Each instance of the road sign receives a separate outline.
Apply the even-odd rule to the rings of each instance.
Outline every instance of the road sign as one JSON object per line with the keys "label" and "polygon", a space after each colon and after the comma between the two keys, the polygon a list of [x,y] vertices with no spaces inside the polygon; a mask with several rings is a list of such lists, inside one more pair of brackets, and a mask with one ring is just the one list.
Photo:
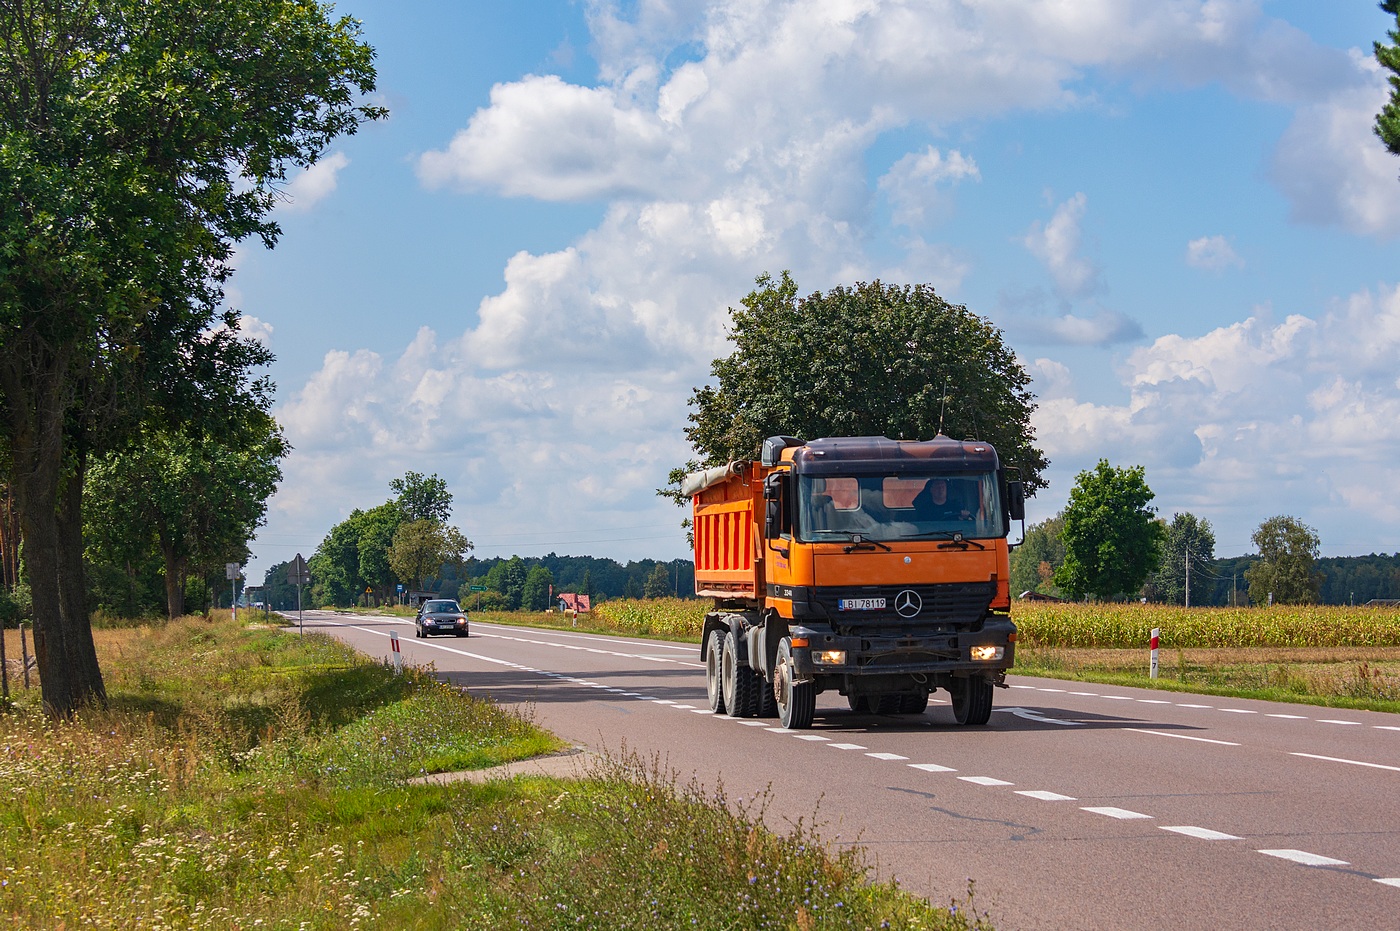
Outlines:
{"label": "road sign", "polygon": [[236,580],[239,575],[241,567],[239,563],[226,563],[226,578],[229,580]]}
{"label": "road sign", "polygon": [[310,580],[309,571],[306,562],[299,552],[291,562],[288,569],[288,578],[289,584],[298,585],[309,584]]}
{"label": "road sign", "polygon": [[469,591],[474,592],[485,592],[487,589],[487,587],[483,585],[469,585]]}

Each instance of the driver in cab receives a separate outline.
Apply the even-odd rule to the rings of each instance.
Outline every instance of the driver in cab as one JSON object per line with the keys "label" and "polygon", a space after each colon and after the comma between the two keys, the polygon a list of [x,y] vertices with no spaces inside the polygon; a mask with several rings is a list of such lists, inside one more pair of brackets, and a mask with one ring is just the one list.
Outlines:
{"label": "driver in cab", "polygon": [[971,517],[970,513],[955,501],[950,499],[948,479],[934,478],[927,481],[923,489],[914,497],[912,504],[918,519],[946,521],[951,520],[966,520]]}

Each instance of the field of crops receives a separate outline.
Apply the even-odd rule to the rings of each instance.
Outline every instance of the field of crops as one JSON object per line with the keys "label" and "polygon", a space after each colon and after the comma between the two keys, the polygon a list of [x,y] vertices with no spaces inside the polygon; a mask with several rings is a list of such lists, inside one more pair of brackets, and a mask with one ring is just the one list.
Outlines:
{"label": "field of crops", "polygon": [[702,630],[705,613],[711,609],[711,602],[704,600],[669,598],[655,599],[626,599],[604,602],[596,606],[592,612],[594,623],[625,634],[667,637],[698,640]]}
{"label": "field of crops", "polygon": [[1072,648],[1144,648],[1149,644],[1151,628],[1160,628],[1159,645],[1164,649],[1231,647],[1400,647],[1400,609],[1333,606],[1279,606],[1264,608],[1188,608],[1146,604],[1060,604],[1027,602],[1014,604],[1012,614],[1020,632],[1020,643],[1033,647]]}
{"label": "field of crops", "polygon": [[[1191,608],[1133,603],[1071,604],[1016,602],[1011,613],[1026,647],[1127,649],[1147,647],[1152,627],[1160,628],[1160,646],[1164,649],[1231,647],[1400,647],[1400,609],[1332,606],[1277,606],[1269,608]],[[595,623],[622,633],[692,639],[698,638],[710,602],[670,598],[649,600],[621,600],[602,603],[593,611]]]}

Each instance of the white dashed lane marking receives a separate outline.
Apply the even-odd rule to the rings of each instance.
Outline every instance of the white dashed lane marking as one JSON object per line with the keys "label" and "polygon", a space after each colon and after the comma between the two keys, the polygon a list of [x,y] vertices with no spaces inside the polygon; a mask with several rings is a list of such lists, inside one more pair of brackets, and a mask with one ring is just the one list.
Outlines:
{"label": "white dashed lane marking", "polygon": [[1391,771],[1400,773],[1400,767],[1376,763],[1346,759],[1300,752],[1294,752],[1289,755],[1318,760]]}
{"label": "white dashed lane marking", "polygon": [[1336,859],[1295,849],[1261,849],[1256,852],[1297,863],[1302,865],[1315,867],[1330,866],[1345,866],[1350,865],[1348,861]]}
{"label": "white dashed lane marking", "polygon": [[1018,790],[1016,794],[1025,796],[1043,801],[1075,801],[1077,798],[1053,792],[1042,790]]}
{"label": "white dashed lane marking", "polygon": [[988,776],[958,776],[959,780],[983,786],[1006,786],[1013,785],[1013,783]]}
{"label": "white dashed lane marking", "polygon": [[1150,815],[1110,806],[1090,806],[1081,808],[1081,810],[1121,820],[1152,819]]}
{"label": "white dashed lane marking", "polygon": [[1194,826],[1159,826],[1161,830],[1172,832],[1195,838],[1206,840],[1240,840],[1241,838],[1235,835]]}

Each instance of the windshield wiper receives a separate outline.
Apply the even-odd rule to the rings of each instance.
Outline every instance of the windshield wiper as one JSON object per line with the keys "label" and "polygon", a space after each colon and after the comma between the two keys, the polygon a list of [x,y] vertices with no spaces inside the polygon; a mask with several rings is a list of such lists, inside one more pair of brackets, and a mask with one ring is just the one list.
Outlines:
{"label": "windshield wiper", "polygon": [[918,539],[943,538],[946,542],[940,543],[938,548],[954,548],[967,549],[970,545],[981,550],[986,549],[985,545],[975,540],[968,540],[960,531],[940,530],[933,530],[914,534],[905,535],[900,539]]}
{"label": "windshield wiper", "polygon": [[852,543],[844,548],[844,552],[848,554],[860,550],[872,550],[877,547],[891,553],[893,548],[879,541],[867,539],[860,534],[857,533],[850,536]]}

